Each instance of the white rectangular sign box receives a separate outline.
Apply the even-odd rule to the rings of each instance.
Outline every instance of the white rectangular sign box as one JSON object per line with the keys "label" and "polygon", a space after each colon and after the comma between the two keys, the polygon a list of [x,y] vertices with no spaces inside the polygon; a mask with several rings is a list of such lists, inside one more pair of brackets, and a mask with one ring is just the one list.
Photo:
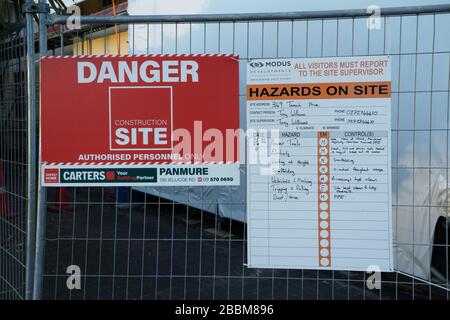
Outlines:
{"label": "white rectangular sign box", "polygon": [[248,263],[250,267],[267,268],[286,268],[365,271],[375,265],[382,271],[393,271],[391,188],[391,123],[391,87],[390,60],[388,56],[368,56],[364,57],[342,57],[295,59],[261,59],[249,61],[247,67],[247,118],[248,140],[247,214],[248,224]]}

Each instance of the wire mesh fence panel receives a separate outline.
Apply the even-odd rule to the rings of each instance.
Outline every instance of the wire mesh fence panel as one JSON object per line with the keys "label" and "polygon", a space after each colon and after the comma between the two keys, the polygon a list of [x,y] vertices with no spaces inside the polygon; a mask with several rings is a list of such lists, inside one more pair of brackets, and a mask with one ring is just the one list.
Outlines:
{"label": "wire mesh fence panel", "polygon": [[[450,15],[442,13],[413,15],[380,17],[376,27],[368,27],[367,18],[323,18],[270,21],[231,21],[139,24],[121,25],[117,32],[112,25],[95,25],[69,31],[59,30],[49,34],[49,54],[62,55],[103,54],[238,54],[240,58],[240,97],[241,127],[245,129],[245,100],[246,64],[249,59],[270,58],[390,55],[392,63],[392,176],[395,273],[382,273],[381,289],[368,289],[366,272],[305,270],[259,269],[247,267],[246,237],[245,166],[241,167],[241,187],[144,187],[129,189],[106,187],[47,189],[47,218],[46,249],[43,298],[52,299],[449,299],[448,179],[450,43],[446,34],[450,27]],[[81,290],[69,290],[67,286],[67,268],[74,265],[81,269]]]}
{"label": "wire mesh fence panel", "polygon": [[0,299],[25,299],[26,260],[27,182],[27,126],[26,87],[25,40],[22,32],[18,31],[7,35],[0,36]]}

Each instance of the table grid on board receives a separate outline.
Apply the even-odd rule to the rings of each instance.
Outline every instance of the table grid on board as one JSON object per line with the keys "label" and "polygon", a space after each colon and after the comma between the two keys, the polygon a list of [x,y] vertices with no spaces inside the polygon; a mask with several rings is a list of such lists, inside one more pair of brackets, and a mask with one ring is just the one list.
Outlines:
{"label": "table grid on board", "polygon": [[[383,264],[382,268],[389,269],[389,228],[389,164],[389,131],[382,130],[388,121],[389,112],[377,106],[380,111],[364,113],[371,106],[338,106],[350,111],[346,114],[359,115],[354,118],[347,118],[342,130],[337,130],[331,120],[323,119],[335,115],[331,112],[334,107],[328,104],[325,108],[317,108],[320,102],[315,102],[314,107],[301,112],[289,110],[293,105],[270,111],[260,107],[252,108],[253,114],[249,118],[249,123],[258,120],[261,124],[254,124],[252,128],[261,129],[263,133],[256,134],[249,146],[259,151],[265,147],[273,157],[272,145],[279,145],[279,157],[269,163],[273,174],[266,176],[262,173],[268,166],[254,164],[249,167],[249,190],[250,240],[249,254],[252,265],[263,267],[296,267],[325,268],[330,267],[343,268],[350,264],[363,270],[373,262]],[[270,130],[289,120],[293,124],[292,115],[298,115],[313,120],[304,125],[313,125],[308,129],[286,127],[278,131],[278,139],[271,139]],[[273,113],[263,121],[259,120],[261,113]],[[364,117],[368,114],[373,116],[371,120]],[[361,122],[355,119],[362,114]],[[332,130],[320,130],[331,126]]]}

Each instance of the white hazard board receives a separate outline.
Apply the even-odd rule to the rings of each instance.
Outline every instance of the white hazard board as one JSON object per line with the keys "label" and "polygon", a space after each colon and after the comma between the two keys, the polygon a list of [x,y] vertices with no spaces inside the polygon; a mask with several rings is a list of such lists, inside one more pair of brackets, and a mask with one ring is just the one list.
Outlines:
{"label": "white hazard board", "polygon": [[390,61],[388,56],[357,57],[294,59],[261,59],[249,61],[247,67],[247,94],[248,164],[247,192],[248,246],[248,263],[250,267],[344,270],[366,270],[375,266],[384,272],[393,270],[390,156],[391,145],[390,138],[391,88]]}

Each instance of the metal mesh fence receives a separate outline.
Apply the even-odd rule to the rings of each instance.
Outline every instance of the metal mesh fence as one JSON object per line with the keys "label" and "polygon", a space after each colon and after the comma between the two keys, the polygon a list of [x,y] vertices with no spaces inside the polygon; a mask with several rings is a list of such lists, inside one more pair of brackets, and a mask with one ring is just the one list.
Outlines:
{"label": "metal mesh fence", "polygon": [[[368,29],[367,18],[312,19],[269,21],[176,23],[121,25],[117,48],[112,26],[96,25],[80,30],[54,35],[53,54],[69,54],[162,53],[232,53],[240,55],[241,126],[245,127],[245,68],[247,60],[252,58],[354,56],[389,54],[392,60],[392,143],[393,208],[396,269],[400,272],[382,274],[381,289],[369,290],[366,285],[367,274],[363,272],[255,269],[246,268],[246,226],[240,213],[246,202],[236,194],[246,191],[242,188],[166,188],[142,188],[128,191],[128,199],[124,201],[122,188],[68,188],[67,196],[58,189],[47,188],[47,204],[54,209],[47,212],[46,248],[43,298],[51,299],[449,299],[448,175],[449,159],[450,42],[447,33],[450,27],[450,14],[429,14],[381,17],[378,29]],[[71,265],[79,265],[82,275],[82,290],[68,290],[66,269]]]}
{"label": "metal mesh fence", "polygon": [[27,178],[27,121],[26,88],[25,40],[21,31],[0,38],[0,299],[25,299],[26,260]]}

